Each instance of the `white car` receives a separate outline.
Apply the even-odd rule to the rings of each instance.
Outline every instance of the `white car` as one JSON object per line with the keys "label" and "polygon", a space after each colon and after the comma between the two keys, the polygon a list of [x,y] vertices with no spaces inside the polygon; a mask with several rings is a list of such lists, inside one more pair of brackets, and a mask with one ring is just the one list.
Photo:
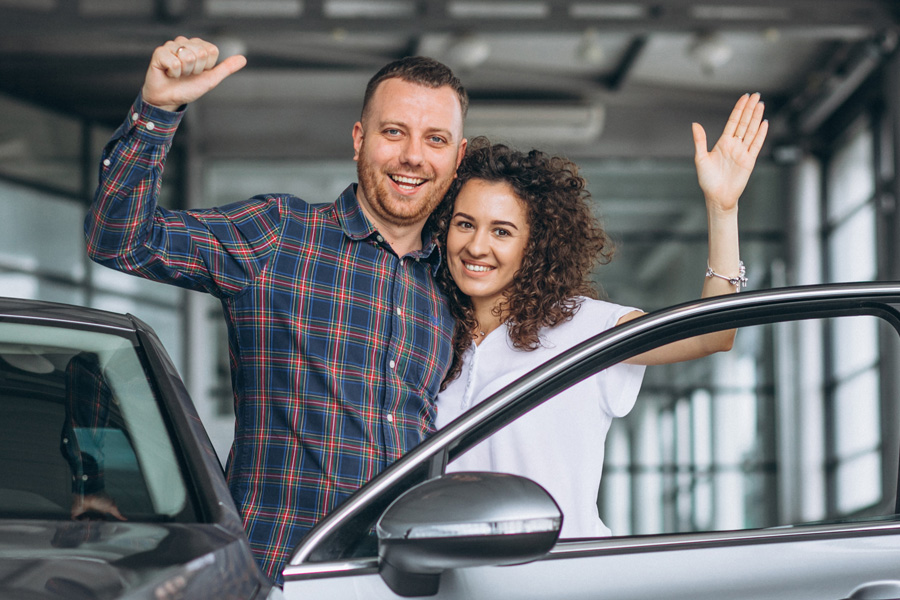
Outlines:
{"label": "white car", "polygon": [[[897,503],[900,339],[900,285],[892,282],[775,289],[703,300],[659,311],[590,339],[477,405],[376,477],[320,523],[304,538],[284,571],[286,598],[344,599],[419,597],[447,598],[572,599],[588,598],[694,600],[799,600],[900,598],[900,517]],[[485,473],[446,473],[447,464],[483,439],[577,381],[654,346],[714,330],[739,327],[736,349],[704,363],[725,389],[708,403],[740,421],[752,420],[745,446],[757,450],[729,465],[707,456],[709,487],[721,486],[718,495],[703,494],[702,477],[677,468],[655,480],[644,478],[639,465],[616,465],[608,447],[605,479],[631,474],[631,496],[644,497],[641,506],[630,506],[631,522],[641,522],[641,507],[660,514],[667,501],[675,517],[655,519],[637,535],[620,535],[612,522],[613,538],[559,539],[560,513],[551,497],[537,484],[509,475]],[[831,414],[824,435],[819,435],[810,419],[815,410]],[[674,380],[699,365],[685,363],[665,373]],[[560,465],[559,477],[578,477],[578,465]],[[732,448],[738,441],[725,439],[710,447]],[[752,414],[739,408],[748,396],[752,401]],[[687,477],[690,489],[678,489],[678,478]],[[697,426],[697,414],[687,414],[685,422]],[[650,494],[640,483],[646,479],[657,491]],[[766,420],[791,424],[767,428]],[[713,514],[706,522],[689,516]],[[720,504],[703,512],[702,503]],[[616,489],[605,498],[616,501]]]}

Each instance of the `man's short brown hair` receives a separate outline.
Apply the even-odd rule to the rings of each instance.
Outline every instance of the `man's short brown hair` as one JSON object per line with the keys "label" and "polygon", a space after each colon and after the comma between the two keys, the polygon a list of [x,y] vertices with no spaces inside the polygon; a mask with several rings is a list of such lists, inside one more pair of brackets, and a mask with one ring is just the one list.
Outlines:
{"label": "man's short brown hair", "polygon": [[448,86],[456,92],[460,103],[463,119],[466,117],[469,101],[467,92],[450,68],[436,60],[427,57],[415,56],[400,59],[387,64],[370,79],[365,90],[361,118],[364,118],[371,99],[380,83],[388,79],[397,78],[407,82],[416,84],[435,89]]}

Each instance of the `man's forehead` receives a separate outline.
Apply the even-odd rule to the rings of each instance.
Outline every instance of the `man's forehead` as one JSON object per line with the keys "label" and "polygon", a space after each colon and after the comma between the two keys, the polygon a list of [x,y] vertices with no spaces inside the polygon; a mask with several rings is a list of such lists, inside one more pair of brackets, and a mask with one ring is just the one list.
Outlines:
{"label": "man's forehead", "polygon": [[447,102],[451,102],[461,115],[462,107],[458,94],[450,85],[444,85],[437,87],[430,86],[396,77],[381,81],[374,91],[372,99],[373,103],[387,104],[402,97],[413,98],[420,96],[432,101],[437,98],[445,97]]}

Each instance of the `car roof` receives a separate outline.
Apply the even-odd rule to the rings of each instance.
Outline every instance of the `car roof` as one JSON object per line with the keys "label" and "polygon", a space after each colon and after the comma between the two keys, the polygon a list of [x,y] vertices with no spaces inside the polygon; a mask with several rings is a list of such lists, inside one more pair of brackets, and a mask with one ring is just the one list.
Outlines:
{"label": "car roof", "polygon": [[109,327],[134,331],[138,326],[139,321],[132,316],[103,310],[68,304],[18,298],[0,297],[0,320],[6,320],[10,319],[19,320],[23,319],[75,324],[82,326],[90,326]]}

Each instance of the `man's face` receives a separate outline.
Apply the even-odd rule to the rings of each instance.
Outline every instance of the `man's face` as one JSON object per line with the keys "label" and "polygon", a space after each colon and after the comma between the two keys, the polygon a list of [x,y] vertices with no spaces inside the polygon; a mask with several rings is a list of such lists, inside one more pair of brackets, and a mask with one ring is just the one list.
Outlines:
{"label": "man's face", "polygon": [[358,198],[363,209],[376,226],[400,227],[421,226],[446,193],[465,152],[466,141],[463,137],[463,118],[458,95],[448,86],[435,89],[393,78],[380,83],[372,97],[362,122],[355,123],[353,135],[359,182]]}

